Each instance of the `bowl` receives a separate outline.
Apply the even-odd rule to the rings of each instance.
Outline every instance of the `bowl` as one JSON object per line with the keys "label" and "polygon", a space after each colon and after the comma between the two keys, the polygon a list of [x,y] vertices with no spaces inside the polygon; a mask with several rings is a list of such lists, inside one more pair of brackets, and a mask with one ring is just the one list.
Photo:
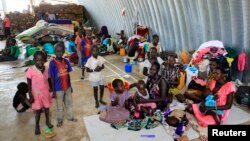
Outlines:
{"label": "bowl", "polygon": [[127,79],[130,78],[130,75],[126,74],[127,75],[122,76]]}

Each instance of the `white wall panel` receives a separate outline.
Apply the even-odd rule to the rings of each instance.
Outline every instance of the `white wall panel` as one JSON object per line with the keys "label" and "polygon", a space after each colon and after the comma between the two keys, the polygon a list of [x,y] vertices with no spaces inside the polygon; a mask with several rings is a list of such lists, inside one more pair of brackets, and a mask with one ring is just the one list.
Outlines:
{"label": "white wall panel", "polygon": [[[108,27],[110,34],[114,34],[118,32],[123,28],[129,37],[133,34],[133,31],[136,11],[139,11],[139,24],[146,25],[151,29],[150,35],[157,34],[160,36],[160,43],[164,50],[172,51],[185,50],[193,50],[199,47],[200,44],[206,41],[215,39],[223,41],[224,45],[228,47],[232,47],[236,49],[238,53],[243,50],[250,51],[250,0],[78,0],[84,6],[96,25],[98,29],[104,24]],[[126,16],[122,18],[121,13],[122,8],[126,8]],[[249,72],[246,79],[249,78],[250,73]]]}

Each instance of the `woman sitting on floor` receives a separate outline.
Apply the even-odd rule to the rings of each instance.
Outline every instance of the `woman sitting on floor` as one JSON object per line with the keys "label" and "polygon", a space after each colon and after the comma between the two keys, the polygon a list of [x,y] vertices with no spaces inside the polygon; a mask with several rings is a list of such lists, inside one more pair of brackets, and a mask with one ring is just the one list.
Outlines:
{"label": "woman sitting on floor", "polygon": [[163,78],[158,74],[160,69],[160,64],[156,62],[154,62],[151,67],[150,70],[150,72],[146,83],[147,89],[149,93],[150,99],[145,101],[145,103],[154,102],[156,103],[157,107],[157,109],[164,110],[168,105],[168,104],[172,102],[172,101],[171,97],[168,97],[168,92],[169,88],[168,87],[165,79]]}
{"label": "woman sitting on floor", "polygon": [[[219,65],[219,60],[215,58],[211,58],[209,64],[209,68],[208,77],[206,78],[202,78],[204,77],[199,74],[198,75],[198,79],[196,79],[196,78],[191,81],[188,87],[188,89],[185,93],[186,98],[190,99],[191,100],[196,103],[197,103],[201,102],[204,98],[203,94],[205,89],[205,88],[209,88],[209,86],[211,82],[213,79],[213,75],[215,70]],[[203,81],[207,84],[202,84],[203,82],[202,81]],[[201,79],[208,79],[206,80],[205,81]]]}
{"label": "woman sitting on floor", "polygon": [[0,55],[0,62],[9,61],[13,61],[17,60],[20,53],[19,47],[17,46],[16,45],[16,40],[13,38],[11,38],[9,42],[10,42],[8,47],[7,45],[6,48],[0,53],[3,55]]}
{"label": "woman sitting on floor", "polygon": [[[210,97],[212,94],[215,101],[216,100],[215,104],[214,105],[216,106],[212,106],[210,102],[211,102],[212,99],[206,99],[205,103],[197,104],[192,104],[192,108],[190,105],[187,109],[190,113],[194,113],[195,116],[198,122],[201,126],[205,126],[215,124],[219,124],[226,121],[229,115],[230,110],[233,102],[233,95],[236,91],[236,88],[234,84],[230,80],[222,68],[216,68],[214,74],[214,79],[210,84],[210,85],[209,89],[207,89],[205,94]],[[213,116],[208,116],[208,115],[212,115]]]}

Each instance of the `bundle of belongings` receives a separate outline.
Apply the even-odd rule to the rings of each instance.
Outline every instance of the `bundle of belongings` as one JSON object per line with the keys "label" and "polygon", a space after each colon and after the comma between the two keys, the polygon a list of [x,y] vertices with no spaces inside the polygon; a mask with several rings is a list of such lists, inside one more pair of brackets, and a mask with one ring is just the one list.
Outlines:
{"label": "bundle of belongings", "polygon": [[52,41],[56,39],[53,37],[60,37],[62,38],[67,36],[74,35],[74,30],[68,26],[65,26],[57,24],[51,23],[47,23],[47,22],[43,20],[39,20],[34,27],[28,29],[16,36],[16,39],[23,41],[27,40],[36,39],[38,39],[37,40],[47,36],[51,36],[52,37]]}

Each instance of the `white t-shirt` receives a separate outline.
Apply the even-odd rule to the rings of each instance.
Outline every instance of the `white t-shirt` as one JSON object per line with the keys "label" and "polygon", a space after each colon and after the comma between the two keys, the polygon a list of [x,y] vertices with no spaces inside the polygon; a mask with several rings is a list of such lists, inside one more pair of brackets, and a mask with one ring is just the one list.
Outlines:
{"label": "white t-shirt", "polygon": [[[102,66],[104,64],[105,60],[102,56],[98,56],[97,59],[92,56],[88,59],[88,60],[86,64],[85,63],[85,67],[86,67],[93,70],[98,66]],[[104,79],[104,76],[102,72],[101,71],[99,72],[93,72],[89,73],[89,80],[93,82],[97,82]]]}
{"label": "white t-shirt", "polygon": [[[156,45],[157,53],[159,53],[161,52],[161,47],[159,42],[157,46]],[[151,42],[149,45],[148,51],[150,51],[150,48],[154,47],[154,46]]]}
{"label": "white t-shirt", "polygon": [[[149,70],[151,66],[152,65],[148,59],[147,58],[144,62],[144,67],[147,67]],[[164,61],[159,57],[157,57],[157,62],[161,65]]]}
{"label": "white t-shirt", "polygon": [[[148,70],[148,75],[150,70],[150,69],[152,65],[148,59],[147,59],[143,62],[144,64],[143,65],[143,69],[145,66]],[[159,57],[157,57],[157,62],[161,65],[165,62]],[[158,73],[160,76],[161,72],[161,67]],[[145,81],[147,78],[148,77],[145,77]]]}

